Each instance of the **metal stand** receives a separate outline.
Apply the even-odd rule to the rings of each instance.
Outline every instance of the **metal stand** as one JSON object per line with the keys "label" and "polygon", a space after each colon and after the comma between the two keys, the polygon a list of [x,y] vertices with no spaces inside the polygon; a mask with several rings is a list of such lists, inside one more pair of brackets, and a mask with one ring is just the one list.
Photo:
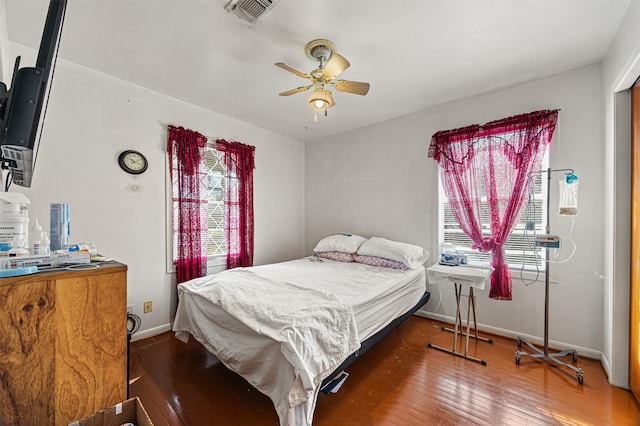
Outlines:
{"label": "metal stand", "polygon": [[[462,284],[454,283],[457,306],[454,329],[443,327],[440,330],[454,332],[453,347],[451,350],[446,348],[428,343],[428,347],[442,351],[459,357],[479,363],[486,366],[487,362],[483,360],[473,357],[467,355],[469,342],[470,337],[490,343],[494,343],[492,339],[486,338],[478,335],[476,320],[475,305],[475,298],[472,286],[470,288],[468,298],[466,323],[464,352],[457,352],[457,342],[458,334],[462,334],[462,321],[460,311],[460,307],[462,295]],[[470,310],[472,310],[474,329],[474,335],[470,336]]]}
{"label": "metal stand", "polygon": [[[548,359],[562,366],[568,367],[576,372],[578,383],[583,385],[584,374],[583,370],[573,365],[564,362],[556,358],[571,355],[574,362],[578,361],[578,352],[574,349],[565,350],[555,353],[549,353],[548,343],[549,337],[549,292],[550,288],[549,271],[549,262],[550,248],[546,247],[545,289],[545,314],[544,337],[544,348],[541,350],[526,340],[518,336],[517,341],[518,347],[521,348],[523,342],[536,353],[531,353],[520,351],[515,351],[515,361],[516,365],[520,365],[520,358],[523,356],[530,356],[535,359]],[[549,215],[551,173],[560,171],[573,173],[573,169],[563,169],[553,170],[549,168],[546,171],[542,170],[533,174],[547,172],[547,215],[546,233],[550,234]]]}

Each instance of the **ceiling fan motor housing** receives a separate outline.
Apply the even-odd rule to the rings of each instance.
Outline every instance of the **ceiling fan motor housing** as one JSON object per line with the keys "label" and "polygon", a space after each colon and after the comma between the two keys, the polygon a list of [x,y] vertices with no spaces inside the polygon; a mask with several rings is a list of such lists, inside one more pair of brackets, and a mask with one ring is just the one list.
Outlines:
{"label": "ceiling fan motor housing", "polygon": [[305,47],[305,52],[310,59],[317,61],[321,61],[325,63],[328,61],[336,50],[336,46],[331,41],[323,39],[319,39],[309,42]]}
{"label": "ceiling fan motor housing", "polygon": [[317,60],[323,62],[321,63],[326,63],[330,58],[333,52],[325,46],[317,46],[312,50],[312,54]]}

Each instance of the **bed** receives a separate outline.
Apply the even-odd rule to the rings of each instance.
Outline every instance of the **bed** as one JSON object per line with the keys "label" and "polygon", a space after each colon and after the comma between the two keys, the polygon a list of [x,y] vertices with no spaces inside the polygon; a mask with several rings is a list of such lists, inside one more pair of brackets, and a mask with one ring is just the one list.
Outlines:
{"label": "bed", "polygon": [[355,249],[350,258],[335,260],[335,255],[323,256],[326,252],[316,251],[316,255],[290,261],[247,268],[239,268],[192,280],[178,285],[179,301],[173,328],[176,338],[186,342],[191,335],[231,370],[236,372],[273,401],[281,426],[310,425],[320,388],[428,301],[429,294],[426,290],[426,273],[420,262],[420,267],[398,269],[357,262]]}

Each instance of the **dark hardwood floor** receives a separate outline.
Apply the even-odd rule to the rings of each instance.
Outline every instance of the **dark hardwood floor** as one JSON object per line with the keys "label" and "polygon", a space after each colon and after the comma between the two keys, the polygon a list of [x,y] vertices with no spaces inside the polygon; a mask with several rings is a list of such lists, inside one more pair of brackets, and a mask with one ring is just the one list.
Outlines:
{"label": "dark hardwood floor", "polygon": [[[320,394],[314,417],[314,426],[351,425],[605,425],[640,425],[640,406],[629,391],[609,385],[600,361],[579,357],[576,365],[584,370],[584,385],[578,384],[575,372],[565,367],[523,357],[519,365],[515,364],[516,341],[493,335],[494,343],[469,341],[469,354],[487,361],[486,366],[427,347],[427,342],[451,348],[453,340],[453,334],[441,330],[442,323],[414,316],[366,353],[347,370],[351,374],[337,394]],[[193,339],[187,344],[180,342],[170,332],[131,343],[130,396],[138,396],[155,425],[252,425],[278,425],[277,416],[270,400],[237,375],[226,368]]]}

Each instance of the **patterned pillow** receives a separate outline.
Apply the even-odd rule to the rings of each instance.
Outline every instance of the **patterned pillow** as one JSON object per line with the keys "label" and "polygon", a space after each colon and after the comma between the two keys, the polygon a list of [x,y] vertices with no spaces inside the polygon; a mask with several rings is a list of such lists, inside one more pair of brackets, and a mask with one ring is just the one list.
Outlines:
{"label": "patterned pillow", "polygon": [[388,259],[378,257],[361,255],[356,255],[354,261],[356,262],[373,266],[384,267],[388,268],[405,270],[410,269],[404,263],[395,261]]}
{"label": "patterned pillow", "polygon": [[353,262],[356,255],[355,254],[336,251],[328,251],[326,252],[316,252],[314,253],[317,257],[324,258],[336,261],[343,262]]}

